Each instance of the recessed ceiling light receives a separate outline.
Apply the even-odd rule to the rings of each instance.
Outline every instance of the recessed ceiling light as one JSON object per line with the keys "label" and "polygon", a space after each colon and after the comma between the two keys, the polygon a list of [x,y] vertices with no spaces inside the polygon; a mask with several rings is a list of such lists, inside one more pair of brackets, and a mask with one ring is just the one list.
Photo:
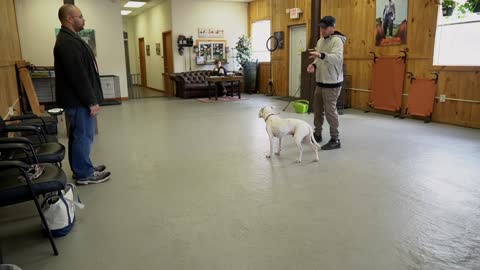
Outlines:
{"label": "recessed ceiling light", "polygon": [[128,1],[124,6],[124,7],[133,8],[137,8],[141,7],[146,4],[146,2],[134,1]]}
{"label": "recessed ceiling light", "polygon": [[121,10],[121,15],[127,15],[131,13],[133,11],[127,10]]}

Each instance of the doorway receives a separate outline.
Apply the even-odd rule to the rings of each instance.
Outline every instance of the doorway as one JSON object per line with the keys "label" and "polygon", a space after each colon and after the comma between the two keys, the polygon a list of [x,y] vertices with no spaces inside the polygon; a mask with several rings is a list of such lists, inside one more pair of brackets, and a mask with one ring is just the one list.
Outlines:
{"label": "doorway", "polygon": [[170,78],[170,74],[174,72],[173,59],[172,31],[168,31],[162,33],[163,49],[164,71],[163,75],[164,83],[164,87],[165,95],[168,96],[173,96],[174,94],[174,90],[173,92],[174,86],[172,81]]}
{"label": "doorway", "polygon": [[297,26],[291,26],[289,30],[290,30],[289,62],[289,96],[294,97],[300,97],[301,75],[301,53],[306,50],[306,40],[307,34],[306,29],[306,25],[299,25]]}
{"label": "doorway", "polygon": [[147,87],[147,79],[146,70],[145,51],[145,42],[143,37],[141,38],[139,38],[139,47],[140,68],[141,82],[141,86],[146,87]]}

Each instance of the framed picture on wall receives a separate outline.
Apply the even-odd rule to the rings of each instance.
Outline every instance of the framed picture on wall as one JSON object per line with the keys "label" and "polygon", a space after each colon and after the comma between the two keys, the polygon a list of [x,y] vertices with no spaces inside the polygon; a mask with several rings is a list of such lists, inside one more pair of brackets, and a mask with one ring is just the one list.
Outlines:
{"label": "framed picture on wall", "polygon": [[160,46],[160,43],[156,43],[156,55],[161,55],[160,48],[161,50]]}
{"label": "framed picture on wall", "polygon": [[[95,30],[93,29],[85,29],[81,31],[78,34],[89,46],[93,53],[96,58],[97,54],[96,47]],[[60,28],[55,28],[55,35],[57,36],[60,30]]]}
{"label": "framed picture on wall", "polygon": [[149,56],[150,56],[150,45],[146,45],[146,55]]}
{"label": "framed picture on wall", "polygon": [[407,43],[408,0],[376,0],[376,27],[375,31],[376,35],[375,41],[377,46],[399,45]]}
{"label": "framed picture on wall", "polygon": [[[226,40],[201,40],[197,39],[197,46],[198,50],[197,57],[197,64],[213,64],[214,61],[217,60],[225,61],[226,57]],[[199,59],[203,60],[203,63],[199,63]]]}

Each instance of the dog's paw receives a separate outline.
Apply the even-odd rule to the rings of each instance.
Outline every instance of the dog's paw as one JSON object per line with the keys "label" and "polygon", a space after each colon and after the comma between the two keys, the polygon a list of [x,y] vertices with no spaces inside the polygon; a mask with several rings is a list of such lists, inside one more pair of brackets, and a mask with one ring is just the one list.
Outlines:
{"label": "dog's paw", "polygon": [[315,161],[313,162],[318,162],[320,160],[317,158],[313,160]]}
{"label": "dog's paw", "polygon": [[275,152],[275,155],[279,156],[280,154],[280,152]]}
{"label": "dog's paw", "polygon": [[301,163],[301,160],[296,160],[296,163]]}
{"label": "dog's paw", "polygon": [[266,158],[271,158],[271,155],[266,155]]}

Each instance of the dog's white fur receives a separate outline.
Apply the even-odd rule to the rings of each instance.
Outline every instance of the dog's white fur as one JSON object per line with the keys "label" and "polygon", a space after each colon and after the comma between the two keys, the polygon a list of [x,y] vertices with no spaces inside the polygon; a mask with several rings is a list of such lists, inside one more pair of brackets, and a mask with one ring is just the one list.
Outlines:
{"label": "dog's white fur", "polygon": [[315,161],[319,161],[318,153],[318,149],[320,146],[316,141],[314,137],[314,133],[312,128],[309,124],[302,120],[296,119],[281,119],[274,111],[274,106],[263,106],[259,112],[259,118],[263,118],[266,123],[266,129],[270,142],[270,153],[265,157],[271,158],[273,151],[273,137],[277,137],[279,140],[278,152],[274,154],[280,155],[282,141],[282,137],[289,135],[293,136],[299,152],[299,156],[296,162],[301,163],[303,152],[302,142],[308,142],[314,151],[315,153]]}

